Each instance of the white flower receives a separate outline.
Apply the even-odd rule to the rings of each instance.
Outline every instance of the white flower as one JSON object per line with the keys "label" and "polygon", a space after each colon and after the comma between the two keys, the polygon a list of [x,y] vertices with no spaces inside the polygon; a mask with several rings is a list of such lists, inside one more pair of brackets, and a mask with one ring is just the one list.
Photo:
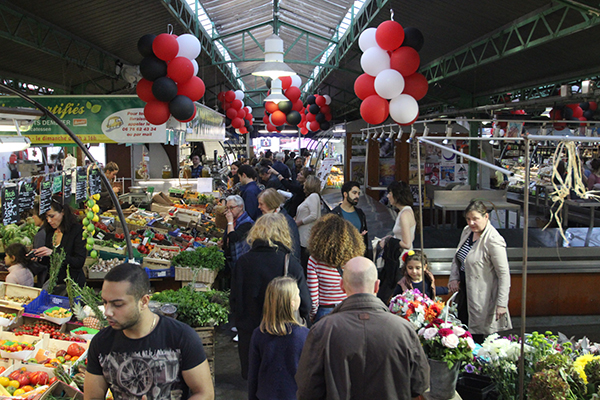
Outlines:
{"label": "white flower", "polygon": [[453,328],[453,324],[451,323],[442,323],[440,326],[440,328]]}
{"label": "white flower", "polygon": [[471,338],[473,337],[467,337],[466,339],[467,343],[471,350],[474,350],[475,348],[475,343],[473,339]]}
{"label": "white flower", "polygon": [[428,328],[424,331],[423,336],[425,339],[426,340],[430,340],[434,338],[437,335],[438,329],[434,327],[430,327],[432,328]]}
{"label": "white flower", "polygon": [[451,348],[455,348],[458,346],[459,342],[459,338],[455,334],[451,334],[447,336],[442,338],[442,344],[446,347]]}
{"label": "white flower", "polygon": [[423,326],[418,332],[419,337],[420,336],[423,336],[423,331],[424,333],[425,329]]}
{"label": "white flower", "polygon": [[452,328],[454,332],[457,336],[461,337],[465,334],[466,330],[459,326],[453,326]]}

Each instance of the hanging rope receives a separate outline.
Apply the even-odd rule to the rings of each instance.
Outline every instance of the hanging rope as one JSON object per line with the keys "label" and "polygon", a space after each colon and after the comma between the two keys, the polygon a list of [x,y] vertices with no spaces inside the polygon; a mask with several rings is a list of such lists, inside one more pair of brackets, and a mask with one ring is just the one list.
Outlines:
{"label": "hanging rope", "polygon": [[393,22],[394,18],[394,10],[392,9],[390,9],[390,18]]}

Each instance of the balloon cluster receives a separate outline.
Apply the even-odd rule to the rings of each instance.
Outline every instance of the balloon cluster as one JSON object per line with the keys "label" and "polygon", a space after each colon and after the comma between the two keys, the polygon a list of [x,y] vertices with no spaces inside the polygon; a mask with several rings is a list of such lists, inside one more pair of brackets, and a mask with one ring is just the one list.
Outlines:
{"label": "balloon cluster", "polygon": [[363,53],[360,62],[364,73],[357,78],[354,84],[354,90],[356,94],[362,101],[360,111],[362,118],[369,124],[382,124],[390,115],[397,124],[411,124],[418,116],[419,109],[417,101],[424,97],[428,89],[427,79],[421,74],[416,72],[420,65],[420,58],[418,52],[422,47],[424,42],[422,33],[416,28],[404,28],[397,22],[392,20],[383,22],[376,28],[369,28],[363,31],[359,38],[359,46]]}
{"label": "balloon cluster", "polygon": [[305,108],[305,121],[299,125],[301,128],[301,133],[305,135],[310,131],[315,132],[321,130],[326,130],[330,128],[330,122],[332,118],[330,107],[331,97],[327,95],[320,95],[317,94],[307,97],[307,104]]}
{"label": "balloon cluster", "polygon": [[[279,132],[283,129],[284,125],[294,126],[298,126],[303,120],[304,105],[300,99],[301,93],[300,87],[302,83],[300,76],[295,75],[277,78],[281,83],[283,93],[287,100],[276,103],[269,101],[265,102],[265,112],[263,118],[266,128],[268,132]],[[267,81],[267,85],[270,89],[272,85],[272,81]]]}
{"label": "balloon cluster", "polygon": [[192,34],[175,35],[164,33],[159,35],[147,34],[140,38],[138,42],[138,51],[144,57],[140,64],[140,71],[143,77],[136,86],[136,91],[139,98],[147,103],[144,109],[144,115],[150,124],[159,125],[164,124],[172,116],[179,121],[187,122],[194,118],[196,111],[194,101],[198,101],[205,93],[205,86],[203,81],[197,76],[198,66],[196,59],[200,53],[201,48],[199,40]]}
{"label": "balloon cluster", "polygon": [[236,133],[241,134],[247,134],[253,124],[254,118],[252,114],[252,108],[249,106],[245,106],[243,100],[245,95],[243,91],[239,90],[234,91],[232,90],[220,92],[217,97],[220,103],[220,107],[226,115],[226,124],[227,128],[231,127],[235,128]]}
{"label": "balloon cluster", "polygon": [[[568,104],[564,106],[556,106],[550,111],[549,115],[552,120],[563,120],[580,122],[580,126],[585,126],[585,121],[592,120],[594,119],[594,115],[597,111],[599,105],[595,102],[584,102],[582,103],[578,103]],[[555,129],[560,130],[564,129],[568,124],[565,122],[555,122],[553,125]]]}

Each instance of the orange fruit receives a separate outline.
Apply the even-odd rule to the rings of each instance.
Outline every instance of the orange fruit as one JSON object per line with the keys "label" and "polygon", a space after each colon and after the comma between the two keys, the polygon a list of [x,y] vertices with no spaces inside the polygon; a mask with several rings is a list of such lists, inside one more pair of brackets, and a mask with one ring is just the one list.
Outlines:
{"label": "orange fruit", "polygon": [[21,388],[22,389],[26,392],[32,391],[34,389],[33,387],[29,385],[26,385]]}

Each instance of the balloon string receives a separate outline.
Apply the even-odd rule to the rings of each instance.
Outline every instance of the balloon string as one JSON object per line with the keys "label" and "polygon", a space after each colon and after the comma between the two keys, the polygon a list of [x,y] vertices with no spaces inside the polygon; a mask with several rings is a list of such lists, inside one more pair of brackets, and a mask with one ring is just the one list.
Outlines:
{"label": "balloon string", "polygon": [[173,26],[172,24],[168,24],[167,27],[168,34],[173,34]]}
{"label": "balloon string", "polygon": [[391,19],[393,22],[394,18],[394,10],[392,9],[390,9]]}

